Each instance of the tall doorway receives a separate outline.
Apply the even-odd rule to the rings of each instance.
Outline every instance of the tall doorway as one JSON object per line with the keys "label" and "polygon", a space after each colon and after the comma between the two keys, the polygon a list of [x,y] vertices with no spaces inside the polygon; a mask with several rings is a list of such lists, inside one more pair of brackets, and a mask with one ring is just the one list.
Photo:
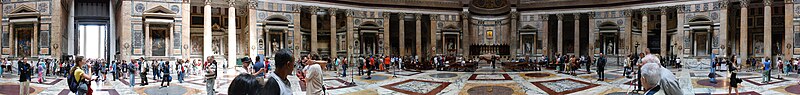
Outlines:
{"label": "tall doorway", "polygon": [[83,55],[87,58],[105,58],[106,48],[107,47],[106,43],[107,25],[103,24],[80,24],[79,26],[78,24],[79,38],[79,55]]}

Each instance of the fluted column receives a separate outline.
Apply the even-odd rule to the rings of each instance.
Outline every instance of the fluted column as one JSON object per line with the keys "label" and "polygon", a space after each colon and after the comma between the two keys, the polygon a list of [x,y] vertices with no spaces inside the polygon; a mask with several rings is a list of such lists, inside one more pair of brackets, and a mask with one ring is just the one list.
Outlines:
{"label": "fluted column", "polygon": [[563,14],[557,14],[558,21],[557,30],[557,43],[556,41],[557,47],[556,47],[557,49],[557,53],[562,54],[566,54],[563,51],[563,21]]}
{"label": "fluted column", "polygon": [[580,40],[581,40],[580,33],[580,13],[575,13],[574,16],[574,32],[573,37],[574,35],[573,42],[573,47],[574,55],[579,56],[581,55],[580,50],[581,50],[580,45],[581,45]]}
{"label": "fluted column", "polygon": [[[549,19],[549,15],[542,15],[538,16],[541,18],[542,27],[543,28],[539,29],[543,31],[540,31],[539,35],[537,35],[537,39],[542,39],[542,43],[540,44],[543,46],[537,46],[537,44],[534,44],[534,47],[542,47],[542,55],[546,56],[552,54],[551,51],[553,49],[551,49],[549,44],[550,42],[549,36],[547,36],[549,33],[549,23],[548,25]],[[536,48],[535,50],[534,48],[534,54],[538,53]],[[538,30],[537,32],[539,32]]]}
{"label": "fluted column", "polygon": [[318,36],[317,17],[318,7],[314,6],[313,6],[309,9],[311,16],[311,37],[310,46],[311,52],[310,54],[316,53],[320,53],[318,51]]}
{"label": "fluted column", "polygon": [[628,46],[623,48],[628,48],[627,54],[633,54],[635,50],[637,50],[639,49],[634,47],[635,43],[633,42],[632,27],[633,27],[632,22],[633,17],[632,15],[634,11],[630,10],[626,10],[624,11],[625,19],[624,17],[625,23],[624,21],[625,32],[625,36],[622,38],[626,39],[624,41],[625,46]]}
{"label": "fluted column", "polygon": [[389,56],[391,54],[391,50],[390,33],[390,15],[392,15],[388,12],[384,12],[383,15],[383,49],[384,55],[385,55]]}
{"label": "fluted column", "polygon": [[[512,34],[510,39],[512,39],[511,42],[514,42],[510,44],[511,58],[517,58],[517,51],[519,47],[520,42],[517,28],[518,26],[518,19],[519,13],[516,11],[512,11],[510,15],[511,20],[510,21],[511,25],[510,32]],[[534,39],[527,39],[530,40],[536,40]],[[523,54],[525,54],[524,52]]]}
{"label": "fluted column", "polygon": [[300,58],[300,53],[303,46],[303,40],[302,42],[303,37],[301,33],[301,23],[300,25],[301,18],[300,20],[302,7],[301,5],[294,5],[293,8],[293,14],[292,12],[293,19],[292,17],[293,23],[292,21],[293,26],[293,30],[292,34],[294,39],[292,42],[293,46],[294,44],[293,51],[293,57],[296,58]]}
{"label": "fluted column", "polygon": [[[673,52],[674,52],[679,56],[677,57],[682,58],[684,53],[683,52],[684,49],[682,49],[688,47],[683,45],[686,43],[682,40],[687,37],[689,37],[685,34],[684,27],[684,22],[685,16],[684,9],[684,5],[678,5],[676,11],[677,9],[677,27],[676,25],[678,35],[677,39],[673,39],[679,44],[673,48],[677,48],[675,49],[669,50]],[[674,50],[676,51],[673,51]]]}
{"label": "fluted column", "polygon": [[665,56],[667,55],[667,50],[668,52],[667,45],[668,47],[667,37],[670,37],[668,36],[667,35],[667,8],[661,8],[660,11],[660,24],[661,22],[660,31],[661,29],[660,36],[660,55]]}
{"label": "fluted column", "polygon": [[436,48],[437,44],[436,43],[438,40],[436,35],[438,28],[437,30],[437,25],[438,19],[437,19],[439,15],[433,14],[431,14],[430,17],[430,27],[429,38],[430,38],[429,42],[429,46],[428,48],[430,49],[428,53],[429,56],[435,55],[437,54],[437,50]]}
{"label": "fluted column", "polygon": [[461,29],[462,35],[460,36],[461,38],[462,39],[458,40],[460,45],[463,47],[459,49],[460,53],[461,51],[462,57],[466,57],[471,54],[469,52],[470,48],[469,45],[472,44],[471,39],[472,32],[469,31],[469,13],[467,12],[462,12],[461,15],[461,25],[462,23]]}
{"label": "fluted column", "polygon": [[259,34],[259,32],[256,27],[256,19],[257,19],[255,15],[256,15],[256,8],[257,4],[256,1],[250,1],[248,5],[248,14],[247,19],[248,17],[249,42],[249,46],[247,46],[249,50],[249,55],[247,55],[251,58],[255,58],[257,55],[257,34]]}
{"label": "fluted column", "polygon": [[418,56],[422,57],[422,52],[421,45],[422,47],[421,36],[421,30],[422,32],[421,25],[422,27],[421,20],[421,14],[415,14],[416,24],[415,40],[416,42],[415,46],[416,56]]}
{"label": "fluted column", "polygon": [[405,41],[405,13],[399,13],[398,17],[399,19],[399,46],[400,44],[399,48],[400,56],[406,56]]}
{"label": "fluted column", "polygon": [[740,34],[740,52],[739,50],[740,54],[739,55],[741,59],[747,59],[748,57],[748,48],[747,40],[748,31],[748,24],[747,20],[748,14],[748,9],[747,9],[749,2],[749,0],[741,0],[740,3],[741,8],[740,11]]}
{"label": "fluted column", "polygon": [[203,36],[203,45],[204,49],[203,53],[203,57],[202,59],[206,61],[207,57],[212,56],[213,51],[212,50],[212,43],[211,18],[211,8],[210,4],[211,0],[206,0],[205,2],[203,15],[204,21],[203,25],[204,29]]}
{"label": "fluted column", "polygon": [[764,23],[764,45],[765,57],[773,58],[772,57],[772,46],[776,44],[772,43],[772,13],[771,15],[772,11],[771,9],[772,1],[770,0],[764,0]]}
{"label": "fluted column", "polygon": [[236,54],[237,44],[236,37],[237,39],[236,32],[236,11],[234,5],[235,5],[234,0],[230,0],[232,1],[229,1],[228,16],[228,29],[227,33],[228,37],[228,45],[227,60],[227,64],[231,66],[235,66],[236,62]]}
{"label": "fluted column", "polygon": [[353,37],[353,19],[352,14],[353,16],[353,10],[347,9],[346,12],[346,41],[347,45],[345,46],[347,50],[347,59],[350,59],[352,57],[353,51],[352,49],[354,48],[353,45],[354,40]]}
{"label": "fluted column", "polygon": [[794,14],[793,15],[794,9],[794,4],[793,0],[785,0],[784,21],[785,32],[784,35],[785,35],[784,42],[784,58],[792,58],[793,53],[795,44],[793,44],[794,40],[793,40],[795,36],[794,35],[794,31],[792,27],[793,23],[789,23],[789,22],[793,22]]}
{"label": "fluted column", "polygon": [[638,50],[639,51],[642,53],[644,53],[646,49],[650,49],[648,47],[648,31],[649,33],[648,24],[648,11],[650,10],[645,9],[641,9],[643,10],[640,10],[642,14],[642,18],[641,37],[643,39],[639,39],[641,43]]}
{"label": "fluted column", "polygon": [[728,44],[729,33],[730,33],[728,28],[729,26],[728,19],[728,15],[729,13],[727,9],[728,7],[729,1],[725,0],[722,0],[720,3],[720,9],[721,13],[719,13],[720,17],[719,15],[720,26],[719,31],[720,29],[720,36],[718,42],[719,40],[721,50],[719,50],[720,54],[724,56],[730,56],[735,53],[727,54],[730,53],[725,51],[732,50],[733,45],[732,47],[731,44]]}
{"label": "fluted column", "polygon": [[336,27],[337,29],[336,21],[337,9],[335,8],[329,8],[330,20],[331,27],[330,28],[330,43],[329,47],[331,55],[329,55],[333,58],[337,58],[338,57],[337,52],[338,54],[338,39],[336,29],[337,31]]}

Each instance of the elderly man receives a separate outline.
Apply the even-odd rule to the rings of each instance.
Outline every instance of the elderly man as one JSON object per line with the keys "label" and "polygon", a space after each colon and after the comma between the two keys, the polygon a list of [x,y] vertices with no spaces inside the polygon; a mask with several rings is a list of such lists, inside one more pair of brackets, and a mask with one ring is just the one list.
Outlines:
{"label": "elderly man", "polygon": [[[646,95],[654,95],[649,93],[654,92],[652,93],[658,92],[664,93],[667,95],[683,95],[677,80],[676,76],[669,70],[659,65],[660,61],[655,55],[649,54],[642,59],[643,64],[641,68],[642,84],[646,91]],[[656,77],[658,79],[652,79]],[[658,73],[654,75],[653,73]]]}

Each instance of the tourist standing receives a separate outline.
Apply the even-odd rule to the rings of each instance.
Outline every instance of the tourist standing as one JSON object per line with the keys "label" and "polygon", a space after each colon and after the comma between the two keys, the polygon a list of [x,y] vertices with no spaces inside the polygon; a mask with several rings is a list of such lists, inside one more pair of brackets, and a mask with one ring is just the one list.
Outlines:
{"label": "tourist standing", "polygon": [[25,57],[21,57],[23,58],[19,61],[18,62],[18,69],[20,73],[19,79],[20,85],[20,94],[18,95],[28,95],[30,83],[31,75],[32,72],[30,64],[27,61]]}
{"label": "tourist standing", "polygon": [[[256,61],[254,65],[253,65],[251,69],[253,70],[251,71],[257,71],[263,69],[261,68],[265,68],[265,64],[262,58],[264,57],[261,56],[256,56]],[[261,73],[257,73],[252,75],[256,75],[256,77],[265,77],[265,74]]]}
{"label": "tourist standing", "polygon": [[269,78],[267,81],[265,86],[266,90],[259,90],[261,94],[272,95],[292,95],[292,92],[290,83],[287,78],[287,74],[288,75],[293,71],[295,67],[291,64],[294,63],[295,58],[292,57],[292,52],[288,49],[281,49],[274,55],[275,57],[275,67],[276,67],[275,71],[269,73]]}
{"label": "tourist standing", "polygon": [[[168,87],[172,79],[170,73],[170,69],[169,62],[164,62],[166,63],[162,63],[159,67],[161,68],[161,71],[159,72],[163,72],[162,77],[161,85],[162,87]],[[165,86],[164,85],[165,82],[168,84]]]}
{"label": "tourist standing", "polygon": [[[338,58],[337,57],[337,62],[341,64],[342,71],[341,75],[342,77],[346,77],[347,73],[345,72],[347,72],[348,64],[349,64],[347,60],[348,59]],[[342,60],[339,60],[340,59]]]}
{"label": "tourist standing", "polygon": [[598,81],[603,81],[605,77],[604,76],[604,71],[606,63],[606,60],[604,55],[602,54],[604,53],[600,53],[596,63],[597,63],[597,70],[599,78]]}
{"label": "tourist standing", "polygon": [[323,76],[323,72],[321,66],[318,64],[323,63],[327,63],[324,61],[319,61],[318,62],[319,58],[316,54],[312,54],[309,60],[307,60],[305,64],[306,64],[305,75],[305,79],[307,90],[306,94],[309,95],[321,95],[325,92],[323,92],[324,87],[322,81]]}
{"label": "tourist standing", "polygon": [[770,81],[770,79],[771,75],[770,77],[771,69],[770,71],[771,62],[769,57],[765,58],[767,59],[762,59],[766,61],[763,61],[763,70],[764,70],[762,75],[764,76],[762,76],[763,80],[762,83],[766,83]]}
{"label": "tourist standing", "polygon": [[[735,71],[738,70],[738,66],[737,68],[734,62],[730,62],[726,64],[728,69],[728,88],[728,94],[731,95],[731,89],[733,89],[736,93],[736,95],[739,95],[738,86],[739,83],[743,81],[742,80],[738,78],[737,79],[737,75]],[[735,55],[733,55],[732,58],[735,58]]]}
{"label": "tourist standing", "polygon": [[128,73],[130,81],[128,82],[130,83],[129,86],[131,87],[135,86],[135,77],[136,71],[138,67],[135,65],[139,62],[136,60],[132,59],[131,62],[127,63],[129,65],[126,65],[126,66]]}
{"label": "tourist standing", "polygon": [[[89,75],[85,74],[85,71],[81,68],[86,65],[86,61],[83,56],[78,56],[75,61],[77,61],[76,62],[75,66],[72,67],[69,74],[71,74],[73,75],[75,79],[74,81],[78,81],[78,89],[76,93],[74,94],[79,95],[85,95],[87,94],[89,90],[89,86],[90,86],[87,81],[91,81],[94,79]],[[20,95],[27,95],[28,90],[27,87],[26,86],[24,90],[20,90]],[[70,80],[68,81],[72,81],[74,80]]]}
{"label": "tourist standing", "polygon": [[39,83],[44,83],[45,79],[45,78],[44,74],[46,70],[45,69],[45,64],[43,59],[40,59],[37,65],[36,64],[37,69],[38,77],[39,75],[38,80]]}
{"label": "tourist standing", "polygon": [[215,80],[217,76],[217,62],[212,58],[214,57],[208,56],[205,63],[204,69],[206,72],[205,78],[206,80],[206,90],[208,95],[215,95],[216,92],[214,88],[215,84]]}
{"label": "tourist standing", "polygon": [[[147,68],[153,67],[149,65],[151,64],[145,63],[145,60],[142,58],[140,58],[139,69],[141,69],[140,74],[139,73],[142,84],[141,82],[141,86],[147,85],[150,84],[146,81],[148,80],[146,76],[149,69]],[[158,76],[153,76],[156,77]],[[136,84],[131,84],[134,85]]]}

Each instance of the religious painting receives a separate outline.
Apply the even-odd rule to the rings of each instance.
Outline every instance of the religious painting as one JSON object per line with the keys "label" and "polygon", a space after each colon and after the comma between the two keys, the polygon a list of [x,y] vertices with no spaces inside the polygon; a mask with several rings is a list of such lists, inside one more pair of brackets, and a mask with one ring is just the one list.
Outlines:
{"label": "religious painting", "polygon": [[190,37],[191,45],[191,53],[189,54],[196,55],[201,55],[203,52],[203,39],[202,35],[193,35]]}
{"label": "religious painting", "polygon": [[707,52],[709,51],[708,44],[708,32],[697,32],[699,33],[695,33],[695,49],[693,50],[696,50],[695,55],[700,56],[709,54]]}
{"label": "religious painting", "polygon": [[756,40],[754,41],[752,47],[753,45],[753,53],[756,55],[763,55],[764,53],[764,49],[766,49],[762,46],[764,46],[763,36],[754,36]]}
{"label": "religious painting", "polygon": [[151,41],[151,50],[152,56],[166,56],[167,46],[166,42],[167,43],[166,39],[168,35],[166,32],[166,30],[151,30],[150,38],[149,38]]}
{"label": "religious painting", "polygon": [[15,31],[16,42],[17,44],[16,49],[18,58],[19,57],[27,57],[31,56],[32,43],[33,33],[33,26],[30,24],[26,24],[24,25],[19,25],[14,29]]}

